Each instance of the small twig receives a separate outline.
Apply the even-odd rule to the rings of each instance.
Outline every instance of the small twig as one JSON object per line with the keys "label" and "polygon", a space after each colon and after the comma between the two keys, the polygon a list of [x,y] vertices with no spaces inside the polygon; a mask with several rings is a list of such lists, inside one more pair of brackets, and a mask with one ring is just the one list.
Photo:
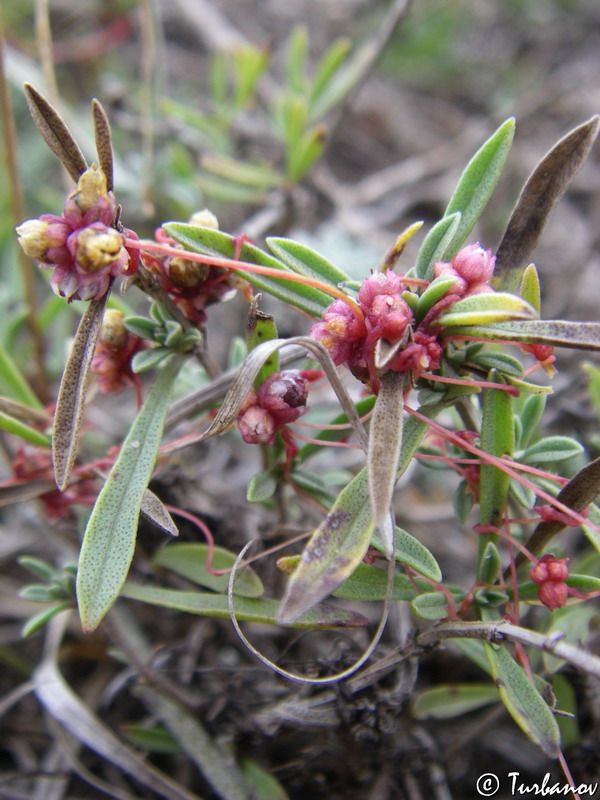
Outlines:
{"label": "small twig", "polygon": [[419,645],[426,646],[433,645],[449,638],[476,638],[498,643],[508,640],[527,645],[551,654],[572,664],[588,674],[600,678],[600,658],[564,641],[565,633],[556,632],[548,636],[501,620],[497,622],[468,622],[458,621],[444,622],[417,635],[416,640]]}

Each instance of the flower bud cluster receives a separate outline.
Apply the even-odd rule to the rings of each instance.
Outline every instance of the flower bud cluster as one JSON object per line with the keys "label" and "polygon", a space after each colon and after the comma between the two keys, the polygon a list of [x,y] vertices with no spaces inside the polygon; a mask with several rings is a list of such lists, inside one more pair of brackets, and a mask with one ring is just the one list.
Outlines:
{"label": "flower bud cluster", "polygon": [[256,392],[250,392],[237,418],[238,427],[245,442],[255,444],[273,444],[278,431],[286,425],[296,420],[305,412],[308,394],[308,381],[301,371],[295,370],[275,372],[264,381]]}
{"label": "flower bud cluster", "polygon": [[[178,256],[160,258],[149,253],[144,255],[146,266],[157,276],[162,288],[176,304],[180,306],[187,318],[197,324],[203,324],[206,320],[206,307],[217,302],[228,299],[234,294],[235,290],[245,283],[229,270],[203,264]],[[218,221],[215,215],[205,208],[191,216],[189,223],[218,229]],[[155,237],[162,244],[176,244],[160,228]]]}
{"label": "flower bud cluster", "polygon": [[552,610],[562,607],[566,604],[569,592],[569,588],[566,582],[568,575],[568,558],[559,559],[550,554],[545,554],[529,572],[531,580],[538,585],[538,597],[542,604]]}
{"label": "flower bud cluster", "polygon": [[334,300],[325,311],[321,320],[312,326],[310,334],[327,348],[335,364],[346,364],[353,374],[376,391],[378,381],[375,366],[375,350],[378,340],[383,339],[392,345],[399,345],[396,354],[385,363],[388,370],[411,373],[415,378],[422,372],[439,369],[442,351],[434,321],[441,311],[466,295],[493,291],[488,282],[494,270],[496,257],[476,243],[462,248],[450,262],[436,262],[434,269],[436,277],[453,277],[455,282],[416,327],[413,311],[403,296],[408,287],[406,282],[393,271],[378,272],[366,278],[358,292],[358,302],[363,316],[358,316],[350,305],[342,300]]}
{"label": "flower bud cluster", "polygon": [[148,348],[148,342],[125,329],[123,313],[115,309],[106,309],[97,345],[91,365],[91,371],[97,375],[97,379],[100,390],[105,393],[118,393],[126,387],[137,387],[139,379],[132,369],[132,358],[138,351]]}
{"label": "flower bud cluster", "polygon": [[493,291],[488,282],[491,278],[495,267],[495,257],[490,250],[485,250],[478,242],[466,246],[457,253],[450,263],[441,261],[436,262],[434,266],[434,277],[455,277],[455,282],[450,291],[451,295],[457,295],[457,300],[468,295],[485,293]]}
{"label": "flower bud cluster", "polygon": [[99,299],[105,294],[113,277],[122,274],[132,274],[138,270],[139,254],[137,250],[128,250],[125,245],[126,237],[137,238],[134,232],[125,229],[121,232],[114,225],[116,217],[117,205],[113,193],[108,191],[105,174],[94,164],[82,173],[75,189],[67,196],[62,215],[45,214],[36,219],[26,221],[16,228],[19,242],[25,253],[38,261],[40,266],[54,270],[51,280],[52,290],[69,301],[76,299],[86,300]]}

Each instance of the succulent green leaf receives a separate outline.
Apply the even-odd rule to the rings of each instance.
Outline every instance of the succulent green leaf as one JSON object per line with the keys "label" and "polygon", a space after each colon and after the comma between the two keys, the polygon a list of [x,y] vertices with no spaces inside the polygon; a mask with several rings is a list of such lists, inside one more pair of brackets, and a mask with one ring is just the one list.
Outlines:
{"label": "succulent green leaf", "polygon": [[23,626],[21,633],[22,637],[26,638],[34,633],[44,626],[49,620],[62,611],[73,608],[73,604],[71,600],[67,600],[62,602],[54,604],[46,608],[29,618]]}
{"label": "succulent green leaf", "polygon": [[[119,594],[123,597],[183,612],[226,619],[230,618],[227,595],[212,592],[206,593],[165,589],[126,581]],[[320,604],[310,609],[291,624],[295,628],[336,627],[362,627],[369,623],[361,614],[324,604]],[[279,608],[279,601],[269,598],[256,598],[234,597],[234,608],[236,619],[278,625],[277,613]]]}
{"label": "succulent green leaf", "polygon": [[497,546],[492,542],[488,542],[483,552],[480,563],[480,571],[479,580],[487,584],[491,584],[495,582],[499,574],[501,566],[501,558]]}
{"label": "succulent green leaf", "polygon": [[458,301],[435,320],[445,327],[454,326],[464,326],[491,325],[511,320],[528,320],[533,319],[537,316],[535,310],[524,300],[518,296],[506,293],[497,293],[491,292],[468,296]]}
{"label": "succulent green leaf", "polygon": [[524,369],[520,361],[516,358],[506,353],[489,351],[483,351],[479,352],[471,361],[487,371],[494,369],[504,376],[520,377],[524,375]]}
{"label": "succulent green leaf", "polygon": [[431,689],[427,689],[418,693],[412,704],[412,715],[415,719],[422,720],[429,719],[446,720],[498,702],[498,694],[496,688],[488,683],[456,684],[442,685]]}
{"label": "succulent green leaf", "polygon": [[248,758],[243,758],[240,765],[244,778],[250,789],[250,796],[256,800],[289,800],[289,797],[282,786],[274,775],[259,765],[255,760]]}
{"label": "succulent green leaf", "polygon": [[124,325],[130,332],[142,338],[153,341],[155,337],[157,329],[157,323],[154,321],[144,317],[134,316],[129,316],[124,319]]}
{"label": "succulent green leaf", "polygon": [[436,261],[443,260],[446,254],[451,248],[451,244],[456,236],[461,222],[461,214],[459,210],[444,217],[433,226],[425,238],[418,254],[415,269],[417,277],[427,280],[432,280],[434,272],[434,265]]}
{"label": "succulent green leaf", "polygon": [[349,279],[348,275],[334,265],[330,261],[310,247],[302,243],[281,237],[270,237],[265,240],[269,248],[277,257],[295,272],[330,283],[335,286]]}
{"label": "succulent green leaf", "polygon": [[534,170],[521,193],[496,253],[496,265],[492,283],[497,287],[512,292],[518,285],[521,271],[537,244],[553,207],[563,195],[569,183],[589,154],[600,128],[600,116],[596,115],[566,135],[551,149]]}
{"label": "succulent green leaf", "polygon": [[[246,328],[246,352],[244,357],[257,346],[263,342],[275,340],[278,336],[276,323],[274,317],[259,310],[257,298],[251,304],[248,313]],[[258,389],[263,382],[271,375],[280,369],[279,354],[275,352],[265,360],[254,382],[254,388]]]}
{"label": "succulent green leaf", "polygon": [[326,50],[317,64],[311,81],[309,99],[309,112],[311,121],[317,120],[318,116],[315,112],[330,84],[352,47],[352,43],[350,39],[344,37],[340,37],[333,42]]}
{"label": "succulent green leaf", "polygon": [[96,502],[86,528],[80,554],[77,576],[77,596],[82,625],[86,632],[93,631],[116,599],[128,573],[134,550],[141,504],[155,464],[172,387],[182,362],[180,357],[174,356],[165,365],[156,378],[137,417],[132,426]]}
{"label": "succulent green leaf", "polygon": [[458,278],[441,276],[432,281],[419,298],[415,315],[417,324],[421,322],[436,302],[442,298],[452,287],[456,282]]}
{"label": "succulent green leaf", "polygon": [[546,399],[543,395],[531,395],[526,400],[520,415],[521,425],[521,435],[518,444],[521,448],[526,448],[534,435],[537,431],[537,427],[545,409]]}
{"label": "succulent green leaf", "polygon": [[295,25],[290,35],[287,51],[286,68],[286,75],[288,86],[292,91],[300,94],[304,93],[306,81],[305,75],[306,59],[308,48],[308,31],[305,25]]}
{"label": "succulent green leaf", "polygon": [[525,269],[521,282],[520,291],[521,296],[534,308],[539,316],[541,311],[541,291],[539,278],[537,270],[534,264],[529,264]]}
{"label": "succulent green leaf", "polygon": [[555,718],[551,710],[523,669],[513,658],[505,648],[484,643],[492,674],[501,698],[512,717],[530,739],[539,746],[548,757],[554,759],[560,755],[560,732]]}
{"label": "succulent green leaf", "polygon": [[444,592],[438,591],[434,592],[428,592],[418,595],[411,603],[411,610],[414,615],[421,619],[433,621],[444,619],[448,616],[448,598]]}
{"label": "succulent green leaf", "polygon": [[560,436],[550,436],[542,439],[527,449],[520,460],[526,464],[537,464],[557,462],[562,462],[581,454],[584,449],[580,443],[570,437]]}
{"label": "succulent green leaf", "polygon": [[444,254],[446,260],[450,259],[460,248],[483,211],[503,170],[514,136],[515,122],[514,118],[508,118],[484,144],[471,160],[462,175],[445,212],[446,217],[458,211],[462,214],[459,226]]}
{"label": "succulent green leaf", "polygon": [[[237,555],[221,547],[212,547],[212,557],[211,568],[215,570],[226,570],[225,574],[216,575],[208,571],[206,566],[211,550],[208,545],[197,543],[173,543],[158,550],[153,559],[155,565],[171,570],[193,582],[217,592],[227,593],[229,575],[227,571],[233,568]],[[264,592],[264,587],[259,577],[251,568],[247,566],[237,572],[234,588],[234,594],[246,597],[260,597]]]}
{"label": "succulent green leaf", "polygon": [[301,138],[297,141],[289,153],[287,158],[288,166],[288,176],[292,181],[297,182],[307,173],[310,168],[323,152],[326,140],[326,128],[322,125],[316,125],[305,132]]}
{"label": "succulent green leaf", "polygon": [[[282,278],[274,278],[248,273],[241,268],[235,272],[259,289],[266,291],[315,317],[321,317],[323,310],[331,303],[331,297],[319,290],[295,281],[285,281],[287,269],[284,263],[245,241],[240,248],[240,260],[281,270]],[[234,237],[217,230],[176,222],[170,222],[163,225],[168,234],[188,250],[210,256],[231,259],[235,256],[236,245]]]}
{"label": "succulent green leaf", "polygon": [[327,516],[315,531],[303,551],[301,562],[288,582],[278,615],[280,624],[290,624],[333,592],[342,582],[348,578],[361,561],[369,546],[374,526],[370,506],[361,492],[355,492],[353,480],[342,491]]}
{"label": "succulent green leaf", "polygon": [[130,743],[134,744],[136,747],[151,753],[174,754],[182,753],[182,749],[175,738],[171,733],[161,726],[157,726],[149,727],[145,725],[140,725],[127,723],[119,726],[120,730]]}

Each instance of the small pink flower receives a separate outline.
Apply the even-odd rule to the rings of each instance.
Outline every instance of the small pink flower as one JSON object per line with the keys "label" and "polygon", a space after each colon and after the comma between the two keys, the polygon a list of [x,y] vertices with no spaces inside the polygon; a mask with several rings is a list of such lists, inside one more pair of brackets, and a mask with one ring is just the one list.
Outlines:
{"label": "small pink flower", "polygon": [[265,409],[257,405],[250,405],[238,418],[237,422],[241,435],[245,442],[253,444],[273,444],[275,440],[276,429],[276,425],[272,415]]}
{"label": "small pink flower", "polygon": [[560,582],[549,581],[540,585],[538,589],[538,597],[542,604],[551,610],[562,607],[566,604],[568,597],[568,587],[566,583]]}
{"label": "small pink flower", "polygon": [[261,407],[269,411],[278,426],[292,422],[305,412],[308,394],[308,387],[307,380],[296,369],[274,373],[265,380],[258,389],[257,396],[258,402]]}
{"label": "small pink flower", "polygon": [[492,276],[495,266],[495,257],[490,250],[483,249],[478,242],[466,246],[457,253],[452,260],[452,267],[456,273],[470,285],[484,284],[488,282]]}
{"label": "small pink flower", "polygon": [[384,273],[377,272],[366,279],[361,286],[358,297],[361,307],[365,313],[373,329],[378,332],[380,336],[394,342],[399,341],[404,335],[407,328],[413,317],[411,309],[401,296],[405,286],[399,276],[390,270]]}
{"label": "small pink flower", "polygon": [[91,371],[96,374],[99,388],[103,393],[118,393],[127,387],[140,388],[140,377],[132,371],[131,362],[134,354],[148,347],[148,343],[139,337],[127,331],[123,323],[124,313],[114,309],[108,309],[105,313],[99,338],[91,365]]}
{"label": "small pink flower", "polygon": [[439,368],[442,353],[442,349],[435,336],[417,330],[414,334],[413,340],[389,362],[389,369],[400,372],[413,372],[415,376],[424,371],[431,371]]}
{"label": "small pink flower", "polygon": [[132,274],[137,270],[139,262],[139,250],[129,252],[125,246],[126,237],[138,238],[132,231],[118,230],[115,226],[117,204],[112,192],[107,191],[106,177],[98,167],[94,165],[80,175],[76,189],[67,196],[62,216],[42,215],[39,219],[26,221],[16,228],[20,245],[27,254],[37,259],[42,267],[54,269],[51,281],[53,290],[70,301],[74,299],[99,299],[106,293],[112,278],[120,274]]}
{"label": "small pink flower", "polygon": [[539,585],[538,592],[538,599],[551,610],[561,607],[566,604],[569,592],[569,588],[565,582],[568,577],[568,558],[559,559],[550,554],[545,554],[530,571],[530,577],[533,582]]}

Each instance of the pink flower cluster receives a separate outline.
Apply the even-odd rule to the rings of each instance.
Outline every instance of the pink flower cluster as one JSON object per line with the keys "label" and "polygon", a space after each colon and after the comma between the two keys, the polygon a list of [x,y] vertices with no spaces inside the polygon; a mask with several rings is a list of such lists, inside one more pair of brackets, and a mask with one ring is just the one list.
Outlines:
{"label": "pink flower cluster", "polygon": [[126,237],[137,238],[136,234],[126,229],[122,232],[115,227],[117,204],[112,192],[108,192],[105,174],[95,165],[91,165],[80,177],[76,188],[67,196],[62,215],[43,214],[40,218],[24,221],[16,230],[19,242],[25,253],[38,261],[40,266],[54,270],[51,280],[53,290],[70,301],[75,299],[88,300],[101,298],[109,288],[111,278],[121,274],[132,274],[138,270],[139,254],[136,250],[129,251],[125,246]]}
{"label": "pink flower cluster", "polygon": [[550,554],[545,554],[529,572],[531,580],[538,585],[538,598],[546,607],[552,610],[562,607],[566,604],[569,592],[569,588],[566,582],[568,575],[568,558],[559,559]]}
{"label": "pink flower cluster", "polygon": [[237,417],[237,424],[245,442],[255,444],[273,444],[278,431],[286,425],[296,420],[305,412],[308,394],[308,381],[301,371],[295,370],[275,372],[263,382],[257,392],[250,392]]}
{"label": "pink flower cluster", "polygon": [[363,316],[358,316],[350,305],[342,300],[334,300],[325,311],[321,321],[311,326],[311,335],[325,346],[336,364],[346,364],[354,375],[376,392],[378,381],[375,365],[375,350],[378,340],[383,339],[392,345],[398,345],[396,354],[386,362],[386,369],[399,372],[409,372],[417,377],[421,372],[438,369],[443,351],[438,341],[435,319],[441,311],[466,295],[493,291],[488,282],[494,270],[495,257],[476,242],[461,249],[451,262],[436,262],[434,269],[435,277],[453,277],[455,282],[429,312],[421,323],[415,327],[413,312],[403,296],[408,284],[393,271],[379,272],[366,277],[358,293],[358,303]]}

